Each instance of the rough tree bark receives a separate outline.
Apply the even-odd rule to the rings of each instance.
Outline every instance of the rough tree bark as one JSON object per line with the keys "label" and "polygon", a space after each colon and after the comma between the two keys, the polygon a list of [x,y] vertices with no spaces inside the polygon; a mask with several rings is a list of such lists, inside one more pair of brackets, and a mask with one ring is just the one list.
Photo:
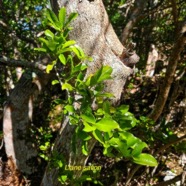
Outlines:
{"label": "rough tree bark", "polygon": [[[67,8],[67,13],[73,12],[77,12],[79,15],[72,25],[74,29],[70,34],[70,39],[76,40],[78,44],[84,49],[85,53],[93,58],[93,62],[90,63],[87,72],[87,74],[93,73],[103,65],[110,65],[113,69],[112,78],[114,79],[105,82],[105,91],[112,93],[115,97],[111,101],[113,105],[119,104],[124,85],[128,76],[132,73],[132,69],[124,65],[125,59],[121,59],[127,51],[120,42],[117,37],[110,23],[102,1],[103,0],[97,0],[91,1],[85,0],[81,1],[77,0],[72,0],[66,1],[58,0],[58,4],[59,8],[63,6]],[[65,158],[67,165],[77,165],[84,166],[86,163],[87,157],[81,154],[81,147],[79,143],[76,143],[78,150],[79,154],[77,155],[73,153],[71,146],[71,139],[74,132],[74,128],[68,124],[68,118],[65,118],[62,125],[59,135],[55,142],[54,151],[57,151],[58,153],[62,153]],[[45,172],[42,182],[41,186],[57,186],[61,185],[58,181],[58,171],[55,169],[51,169],[48,167]],[[89,149],[91,150],[95,144],[95,140],[92,140],[89,144]],[[75,177],[79,177],[81,174],[81,172],[75,171]],[[135,59],[129,57],[132,62],[139,59],[134,56]],[[53,7],[54,10],[58,9],[58,7]]]}

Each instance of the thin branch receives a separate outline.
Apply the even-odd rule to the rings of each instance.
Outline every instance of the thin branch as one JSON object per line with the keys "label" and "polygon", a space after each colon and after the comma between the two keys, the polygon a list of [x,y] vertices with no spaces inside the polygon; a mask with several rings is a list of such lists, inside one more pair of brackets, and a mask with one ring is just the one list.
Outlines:
{"label": "thin branch", "polygon": [[34,63],[25,61],[10,59],[4,56],[1,56],[0,59],[0,65],[3,65],[11,67],[24,67],[33,69],[37,69],[43,71],[45,71],[46,67],[46,66],[42,64],[42,61],[38,61]]}
{"label": "thin branch", "polygon": [[183,136],[171,142],[166,144],[159,149],[153,154],[156,155],[162,152],[171,146],[180,142],[185,139],[186,139],[186,135]]}
{"label": "thin branch", "polygon": [[173,179],[162,182],[158,183],[152,186],[168,186],[177,182],[178,181],[180,181],[182,177],[182,175],[179,175],[173,178]]}

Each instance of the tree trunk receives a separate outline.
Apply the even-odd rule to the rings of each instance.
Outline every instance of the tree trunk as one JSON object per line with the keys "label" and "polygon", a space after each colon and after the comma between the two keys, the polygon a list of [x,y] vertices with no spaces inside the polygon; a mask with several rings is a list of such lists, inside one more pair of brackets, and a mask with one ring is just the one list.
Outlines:
{"label": "tree trunk", "polygon": [[169,62],[167,67],[165,76],[164,81],[161,87],[160,88],[160,92],[157,99],[153,109],[149,116],[149,117],[155,121],[158,119],[162,112],[168,97],[171,86],[175,76],[175,73],[180,56],[180,54],[182,51],[184,47],[186,40],[186,25],[184,24],[181,31],[179,32],[177,36],[177,40],[176,40],[170,57]]}
{"label": "tree trunk", "polygon": [[146,0],[136,0],[134,3],[134,7],[132,11],[129,19],[124,29],[123,28],[122,38],[122,42],[125,46],[128,42],[128,40],[132,30],[137,23],[143,16],[144,9],[147,2]]}
{"label": "tree trunk", "polygon": [[48,79],[48,75],[41,74],[42,78],[38,78],[34,80],[32,77],[32,73],[25,73],[21,78],[14,89],[12,91],[4,107],[3,122],[3,130],[5,146],[6,153],[8,157],[11,157],[16,168],[17,169],[24,173],[29,174],[34,173],[34,167],[32,163],[33,158],[37,156],[37,152],[34,148],[32,143],[30,142],[29,129],[32,121],[33,105],[33,99],[36,94],[46,83]]}
{"label": "tree trunk", "polygon": [[[103,4],[101,0],[90,1],[86,0],[81,1],[77,0],[72,0],[66,1],[58,0],[59,8],[63,6],[67,8],[67,13],[77,12],[79,16],[73,23],[72,25],[74,29],[70,32],[70,39],[76,40],[78,45],[85,51],[85,53],[93,58],[93,62],[90,62],[88,67],[87,74],[93,73],[103,65],[108,65],[113,68],[112,79],[105,82],[105,91],[112,93],[115,97],[111,101],[113,105],[119,104],[123,88],[127,78],[131,73],[132,69],[124,65],[121,58],[126,51],[118,39],[108,19],[108,17]],[[67,164],[68,165],[84,166],[86,164],[87,156],[84,156],[81,152],[81,146],[79,142],[76,143],[77,153],[78,154],[74,154],[72,150],[71,143],[72,137],[74,133],[74,127],[70,126],[68,122],[68,118],[65,118],[62,125],[59,135],[55,142],[54,151],[57,151],[58,153],[62,153],[64,157]],[[48,167],[45,172],[42,182],[41,186],[57,186],[61,185],[58,180],[58,172],[56,169],[52,169]],[[91,140],[89,146],[90,152],[94,145],[96,140]],[[75,177],[79,177],[81,174],[81,172],[75,172]]]}

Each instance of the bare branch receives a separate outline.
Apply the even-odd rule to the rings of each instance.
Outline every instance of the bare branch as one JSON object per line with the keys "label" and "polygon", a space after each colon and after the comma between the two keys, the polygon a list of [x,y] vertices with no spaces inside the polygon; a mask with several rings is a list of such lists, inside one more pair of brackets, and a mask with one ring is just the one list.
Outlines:
{"label": "bare branch", "polygon": [[4,56],[3,56],[1,57],[0,58],[0,65],[3,65],[11,67],[24,67],[33,69],[37,69],[43,71],[47,68],[45,67],[47,66],[43,65],[42,61],[33,62],[35,63],[25,61],[19,60],[10,59]]}
{"label": "bare branch", "polygon": [[181,175],[179,175],[173,178],[173,179],[162,182],[158,183],[155,185],[153,186],[168,186],[172,184],[176,183],[176,182],[181,180]]}

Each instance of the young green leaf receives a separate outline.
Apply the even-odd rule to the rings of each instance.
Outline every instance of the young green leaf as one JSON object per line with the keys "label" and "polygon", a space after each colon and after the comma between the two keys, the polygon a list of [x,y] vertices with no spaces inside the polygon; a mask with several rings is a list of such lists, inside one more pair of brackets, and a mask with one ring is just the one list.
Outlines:
{"label": "young green leaf", "polygon": [[73,113],[75,110],[73,106],[71,105],[66,105],[65,108],[67,111]]}
{"label": "young green leaf", "polygon": [[52,63],[47,65],[46,69],[46,73],[50,73],[50,72],[53,68],[56,63],[56,61],[55,59]]}
{"label": "young green leaf", "polygon": [[57,80],[53,80],[52,83],[52,85],[59,84],[59,81]]}
{"label": "young green leaf", "polygon": [[65,23],[66,11],[65,7],[62,7],[59,12],[58,17],[61,24],[61,27],[62,29]]}
{"label": "young green leaf", "polygon": [[101,74],[97,79],[97,81],[98,83],[103,81],[106,80],[111,79],[112,68],[109,66],[103,66],[101,69]]}
{"label": "young green leaf", "polygon": [[89,113],[83,114],[82,113],[81,118],[84,119],[82,120],[87,122],[93,124],[97,121],[96,120],[93,114],[89,112]]}
{"label": "young green leaf", "polygon": [[88,156],[89,152],[88,151],[87,141],[84,141],[82,147],[82,153],[87,156]]}
{"label": "young green leaf", "polygon": [[45,31],[45,35],[53,39],[54,38],[54,34],[48,29]]}
{"label": "young green leaf", "polygon": [[73,86],[68,83],[64,83],[62,86],[62,90],[67,90],[71,91],[75,88],[71,87]]}
{"label": "young green leaf", "polygon": [[68,18],[64,26],[65,27],[66,27],[79,15],[76,13],[71,13]]}
{"label": "young green leaf", "polygon": [[46,52],[47,52],[47,49],[45,48],[34,48],[35,51]]}
{"label": "young green leaf", "polygon": [[67,62],[65,56],[62,54],[61,54],[57,57],[59,57],[60,61],[63,65],[66,65]]}
{"label": "young green leaf", "polygon": [[139,142],[135,144],[136,145],[132,148],[134,149],[132,152],[132,156],[137,156],[141,154],[142,150],[146,147],[147,147],[147,144],[146,143],[141,141],[140,139]]}
{"label": "young green leaf", "polygon": [[72,46],[70,46],[70,48],[76,55],[79,59],[85,58],[85,54],[84,53],[80,47],[76,45]]}
{"label": "young green leaf", "polygon": [[98,131],[100,130],[96,130],[92,132],[93,135],[96,140],[103,144],[104,144],[104,142],[102,132]]}
{"label": "young green leaf", "polygon": [[119,128],[119,126],[117,122],[111,118],[104,118],[102,119],[95,124],[93,125],[99,130],[105,132],[110,132],[111,130]]}
{"label": "young green leaf", "polygon": [[83,131],[87,132],[91,132],[97,129],[95,128],[97,127],[89,125],[87,122],[83,121],[84,126]]}
{"label": "young green leaf", "polygon": [[61,24],[58,19],[54,12],[52,10],[48,9],[47,9],[46,13],[47,19],[51,22],[50,25],[51,26],[56,29],[60,31],[61,29]]}
{"label": "young green leaf", "polygon": [[66,48],[75,44],[76,42],[74,40],[71,40],[67,41],[64,43],[62,48]]}
{"label": "young green leaf", "polygon": [[141,154],[137,156],[133,156],[133,162],[137,164],[148,166],[152,166],[153,167],[158,165],[157,161],[152,155],[144,153]]}

